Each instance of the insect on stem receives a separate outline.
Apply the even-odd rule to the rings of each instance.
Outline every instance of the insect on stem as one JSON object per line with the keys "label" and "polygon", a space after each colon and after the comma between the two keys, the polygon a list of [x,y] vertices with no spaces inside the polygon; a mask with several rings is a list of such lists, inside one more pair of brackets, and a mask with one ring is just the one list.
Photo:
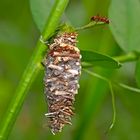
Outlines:
{"label": "insect on stem", "polygon": [[110,20],[106,17],[102,17],[98,15],[100,14],[93,16],[91,17],[91,21],[99,22],[103,22],[107,24],[111,23],[110,22]]}

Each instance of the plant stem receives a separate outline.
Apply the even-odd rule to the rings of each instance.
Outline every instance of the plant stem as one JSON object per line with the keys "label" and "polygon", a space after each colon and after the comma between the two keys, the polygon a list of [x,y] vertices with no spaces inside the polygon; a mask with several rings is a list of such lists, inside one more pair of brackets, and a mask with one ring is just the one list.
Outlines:
{"label": "plant stem", "polygon": [[116,119],[116,113],[115,98],[113,88],[112,84],[113,85],[116,85],[120,87],[136,93],[140,93],[140,89],[129,86],[122,83],[120,83],[112,81],[109,79],[94,72],[86,69],[83,69],[84,71],[92,76],[96,77],[108,83],[109,85],[110,90],[112,98],[112,101],[113,115],[111,124],[109,128],[106,132],[106,133],[112,129],[115,123]]}
{"label": "plant stem", "polygon": [[131,53],[127,53],[127,54],[114,57],[114,59],[115,59],[120,62],[125,63],[123,62],[128,62],[138,60],[139,56],[139,54],[135,52],[129,52]]}
{"label": "plant stem", "polygon": [[112,81],[109,79],[105,77],[94,72],[87,69],[83,69],[86,73],[90,74],[90,75],[100,79],[108,83],[112,83],[113,85],[118,86],[125,89],[136,93],[140,93],[140,89],[138,88],[132,87],[128,85],[118,82],[114,81]]}
{"label": "plant stem", "polygon": [[108,83],[111,81],[105,77],[102,76],[98,74],[87,69],[83,69],[85,72],[91,75],[104,81]]}
{"label": "plant stem", "polygon": [[115,84],[125,89],[133,92],[140,93],[140,89],[139,88],[135,88],[124,84],[122,83],[117,83]]}
{"label": "plant stem", "polygon": [[112,84],[113,83],[109,82],[109,85],[112,98],[112,102],[113,114],[112,121],[110,126],[108,130],[109,131],[113,128],[116,121],[116,112],[115,99],[114,93],[113,89]]}
{"label": "plant stem", "polygon": [[105,132],[107,133],[112,129],[115,123],[116,119],[116,112],[115,99],[114,93],[112,85],[112,83],[109,79],[98,74],[90,71],[86,69],[83,69],[84,71],[92,76],[96,77],[108,83],[110,89],[112,100],[112,101],[113,115],[111,125],[110,125],[108,130]]}
{"label": "plant stem", "polygon": [[[34,80],[37,74],[39,73],[40,69],[41,62],[44,56],[45,55],[43,55],[46,50],[46,46],[38,40],[37,45],[30,60],[25,70],[17,88],[14,96],[4,116],[0,126],[0,140],[4,140],[9,138],[8,137],[10,133],[18,115],[24,102],[26,96],[29,88],[30,88],[31,84]],[[48,20],[42,35],[45,40],[49,39],[51,35],[52,35],[56,28],[59,20],[64,10],[68,3],[68,0],[56,0],[51,12]]]}
{"label": "plant stem", "polygon": [[90,22],[86,25],[79,27],[75,28],[75,31],[83,30],[86,29],[91,28],[98,25],[103,25],[107,23],[101,22],[92,21]]}

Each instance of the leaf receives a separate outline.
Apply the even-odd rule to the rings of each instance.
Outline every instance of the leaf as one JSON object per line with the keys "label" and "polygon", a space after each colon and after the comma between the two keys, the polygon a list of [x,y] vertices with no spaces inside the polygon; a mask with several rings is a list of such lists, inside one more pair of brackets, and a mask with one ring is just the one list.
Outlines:
{"label": "leaf", "polygon": [[46,22],[49,16],[49,15],[54,3],[54,0],[30,0],[30,4],[31,10],[33,17],[34,20],[37,26],[40,31],[41,32],[42,32]]}
{"label": "leaf", "polygon": [[120,63],[109,56],[101,54],[96,52],[90,51],[81,50],[82,59],[83,60],[81,61],[85,63],[89,65],[83,65],[86,66],[98,66],[106,68],[120,68],[121,66],[121,64]]}
{"label": "leaf", "polygon": [[137,62],[136,67],[136,68],[135,76],[137,84],[140,88],[140,58]]}
{"label": "leaf", "polygon": [[140,1],[138,0],[112,0],[109,11],[109,16],[111,21],[110,26],[110,28],[117,42],[120,46],[121,48],[127,52],[132,51],[140,51],[140,37],[139,33],[140,25]]}

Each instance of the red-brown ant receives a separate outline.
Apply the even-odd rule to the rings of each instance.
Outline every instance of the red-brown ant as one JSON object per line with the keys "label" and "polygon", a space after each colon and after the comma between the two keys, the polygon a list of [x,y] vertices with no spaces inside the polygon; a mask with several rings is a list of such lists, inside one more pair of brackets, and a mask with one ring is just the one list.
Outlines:
{"label": "red-brown ant", "polygon": [[91,17],[91,21],[102,22],[109,24],[110,22],[110,20],[106,17],[101,17],[98,15]]}

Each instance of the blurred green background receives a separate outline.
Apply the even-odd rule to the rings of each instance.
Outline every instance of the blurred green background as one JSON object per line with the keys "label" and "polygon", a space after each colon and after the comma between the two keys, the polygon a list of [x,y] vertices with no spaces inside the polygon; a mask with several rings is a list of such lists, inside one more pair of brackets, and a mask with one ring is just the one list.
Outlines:
{"label": "blurred green background", "polygon": [[[42,70],[31,87],[22,109],[15,124],[9,139],[12,140],[25,140],[29,139],[36,140],[40,139],[43,140],[95,140],[136,140],[140,139],[140,125],[139,120],[140,116],[140,112],[139,108],[140,104],[139,99],[140,99],[140,95],[114,86],[113,88],[115,93],[117,113],[116,123],[113,129],[107,134],[104,133],[108,128],[112,119],[112,109],[111,96],[108,84],[83,72],[82,73],[80,81],[80,87],[78,95],[76,95],[75,108],[75,115],[72,120],[73,124],[72,126],[66,126],[62,132],[54,136],[47,127],[47,122],[44,115],[47,111],[47,103],[45,103],[43,88],[43,81],[44,71]],[[1,0],[0,3],[0,121],[5,112],[18,84],[22,74],[25,68],[28,63],[40,34],[40,33],[33,20],[28,0]],[[81,49],[93,50],[113,56],[120,55],[122,51],[115,41],[112,35],[108,25],[97,27],[92,29],[81,31],[78,38],[78,47]],[[86,24],[89,20],[91,16],[98,14],[105,16],[107,16],[110,2],[110,0],[71,0],[66,10],[64,17],[68,19],[71,24],[77,27]],[[116,81],[119,81],[136,87],[136,83],[134,78],[135,66],[135,62],[125,64],[118,70],[112,70],[96,67],[95,66],[94,71]]]}

